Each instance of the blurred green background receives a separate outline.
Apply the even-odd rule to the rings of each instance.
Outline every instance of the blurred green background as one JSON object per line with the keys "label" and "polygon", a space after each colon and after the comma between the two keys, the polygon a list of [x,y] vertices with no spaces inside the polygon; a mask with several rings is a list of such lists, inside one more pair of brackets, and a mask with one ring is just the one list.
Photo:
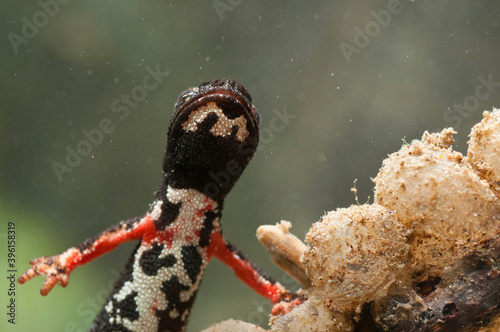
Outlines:
{"label": "blurred green background", "polygon": [[[361,204],[373,197],[371,177],[375,177],[384,157],[400,148],[402,141],[420,138],[424,130],[434,131],[453,125],[458,132],[456,148],[463,153],[471,126],[480,120],[482,111],[500,105],[500,26],[500,2],[405,1],[315,1],[295,3],[252,1],[88,1],[66,0],[57,9],[32,2],[1,2],[0,94],[0,215],[2,220],[0,262],[5,275],[7,249],[5,238],[8,220],[17,223],[17,276],[28,268],[28,262],[37,256],[57,254],[123,219],[142,214],[147,209],[161,176],[161,166],[168,123],[177,95],[186,88],[217,77],[234,78],[243,84],[250,92],[262,116],[262,128],[269,128],[276,111],[289,113],[288,124],[262,139],[261,148],[227,199],[222,220],[224,235],[286,286],[296,289],[297,285],[274,267],[254,235],[258,226],[286,219],[293,223],[292,231],[302,240],[311,224],[328,211],[356,203],[351,189],[355,179]],[[45,299],[39,295],[42,277],[17,288],[17,325],[6,323],[7,279],[0,275],[1,331],[86,331],[107,294],[116,273],[124,266],[132,248],[133,243],[74,271],[67,288],[56,287]],[[236,279],[228,268],[214,260],[207,270],[191,316],[188,331],[198,331],[212,323],[233,317],[266,326],[270,304]],[[112,120],[116,129],[69,173],[60,182],[50,164],[55,161],[64,163],[67,146],[74,148],[85,138],[81,131],[97,128],[104,117]],[[169,76],[122,120],[110,109],[114,101],[141,84],[148,67],[169,71]],[[35,33],[22,27],[28,23],[41,25]],[[395,4],[389,17],[387,7]]]}

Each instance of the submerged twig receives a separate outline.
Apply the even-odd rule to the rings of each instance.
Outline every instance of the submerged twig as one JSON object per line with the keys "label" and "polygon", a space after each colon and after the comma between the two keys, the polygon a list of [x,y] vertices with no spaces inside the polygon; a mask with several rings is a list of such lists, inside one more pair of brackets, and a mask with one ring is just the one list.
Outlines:
{"label": "submerged twig", "polygon": [[287,221],[281,221],[281,223],[274,226],[268,225],[260,226],[257,231],[257,238],[261,243],[269,252],[271,257],[271,261],[301,284],[304,288],[308,288],[311,286],[311,282],[305,272],[305,268],[303,264],[300,260],[301,255],[307,250],[307,246],[294,235],[290,233],[291,223]]}

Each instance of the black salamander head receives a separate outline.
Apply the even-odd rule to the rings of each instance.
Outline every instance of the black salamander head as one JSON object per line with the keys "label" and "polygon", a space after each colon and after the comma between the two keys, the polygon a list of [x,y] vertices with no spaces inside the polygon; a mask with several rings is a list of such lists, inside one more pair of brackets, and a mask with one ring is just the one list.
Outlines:
{"label": "black salamander head", "polygon": [[219,79],[205,82],[198,87],[188,89],[181,93],[175,106],[175,111],[170,122],[167,137],[167,145],[163,167],[166,184],[176,188],[190,188],[198,190],[217,201],[221,201],[234,184],[254,154],[258,143],[259,131],[259,115],[252,103],[251,97],[245,88],[234,80]]}

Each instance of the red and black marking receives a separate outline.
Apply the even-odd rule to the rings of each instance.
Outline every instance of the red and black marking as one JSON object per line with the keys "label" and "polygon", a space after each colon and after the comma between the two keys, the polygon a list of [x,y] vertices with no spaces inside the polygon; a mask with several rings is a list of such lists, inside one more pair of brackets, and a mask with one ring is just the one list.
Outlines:
{"label": "red and black marking", "polygon": [[259,116],[248,93],[243,86],[232,80],[221,79],[202,83],[199,87],[186,90],[179,97],[168,129],[167,146],[163,163],[163,177],[156,194],[156,200],[146,214],[120,223],[57,256],[40,258],[32,261],[32,268],[19,278],[21,284],[37,275],[48,275],[41,291],[44,296],[60,281],[64,287],[73,269],[113,249],[124,241],[141,240],[92,326],[90,331],[184,331],[207,262],[214,256],[232,268],[236,275],[256,291],[276,304],[283,300],[289,302],[296,297],[255,266],[248,258],[223,238],[219,222],[224,199],[256,151],[259,134]]}
{"label": "red and black marking", "polygon": [[210,237],[214,228],[214,222],[215,220],[220,218],[221,216],[220,212],[208,211],[206,212],[205,213],[205,218],[204,223],[199,235],[199,246],[201,247],[205,247],[209,245],[210,243]]}
{"label": "red and black marking", "polygon": [[162,204],[162,209],[161,214],[159,219],[155,221],[155,225],[156,229],[162,231],[166,229],[166,227],[170,225],[177,219],[182,202],[175,204],[168,201],[166,201],[166,202]]}

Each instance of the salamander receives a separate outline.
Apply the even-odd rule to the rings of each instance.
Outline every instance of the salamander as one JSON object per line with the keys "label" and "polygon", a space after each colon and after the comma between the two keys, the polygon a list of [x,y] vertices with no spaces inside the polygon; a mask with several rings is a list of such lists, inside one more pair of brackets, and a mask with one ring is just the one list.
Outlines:
{"label": "salamander", "polygon": [[271,300],[274,305],[273,313],[285,310],[282,304],[300,301],[298,295],[290,292],[260,269],[222,235],[220,220],[224,199],[254,155],[259,139],[259,114],[248,91],[240,84],[233,80],[217,79],[183,91],[178,98],[168,129],[167,144],[163,161],[163,175],[152,204],[145,214],[121,222],[56,256],[37,258],[30,262],[31,268],[18,279],[21,284],[39,275],[47,276],[41,288],[41,295],[47,295],[58,282],[64,287],[68,284],[69,276],[74,269],[112,250],[122,243],[135,240],[139,242],[100,312],[91,326],[90,331],[184,331],[204,271],[211,258],[216,257],[230,267],[239,278],[261,295]]}

